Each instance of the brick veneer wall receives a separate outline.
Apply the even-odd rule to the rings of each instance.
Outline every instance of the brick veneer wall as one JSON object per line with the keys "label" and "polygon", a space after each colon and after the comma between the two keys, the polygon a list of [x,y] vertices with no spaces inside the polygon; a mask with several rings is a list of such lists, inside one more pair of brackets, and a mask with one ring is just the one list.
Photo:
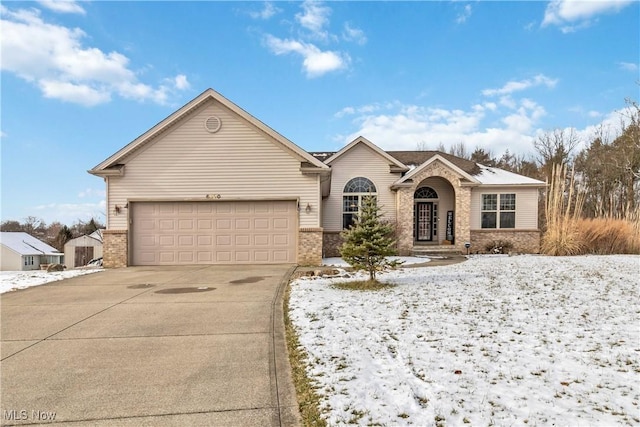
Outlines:
{"label": "brick veneer wall", "polygon": [[463,245],[470,240],[471,187],[462,186],[460,176],[440,161],[435,161],[413,177],[413,186],[398,188],[397,204],[398,203],[397,221],[398,251],[400,255],[411,255],[414,243],[413,229],[414,215],[414,194],[419,185],[426,179],[432,177],[441,177],[450,183],[453,188],[455,200],[454,228],[455,232],[455,246],[461,250],[466,250]]}
{"label": "brick veneer wall", "polygon": [[512,252],[523,253],[540,253],[540,247],[541,232],[538,230],[499,230],[494,229],[490,230],[471,230],[471,244],[470,253],[484,253],[487,245],[495,241],[504,241],[509,242],[513,245]]}
{"label": "brick veneer wall", "polygon": [[108,229],[103,231],[103,267],[108,268],[117,268],[126,267],[128,263],[127,261],[128,257],[128,237],[127,230],[110,230]]}
{"label": "brick veneer wall", "polygon": [[320,266],[322,263],[323,228],[302,228],[299,230],[298,247],[298,264],[305,265]]}

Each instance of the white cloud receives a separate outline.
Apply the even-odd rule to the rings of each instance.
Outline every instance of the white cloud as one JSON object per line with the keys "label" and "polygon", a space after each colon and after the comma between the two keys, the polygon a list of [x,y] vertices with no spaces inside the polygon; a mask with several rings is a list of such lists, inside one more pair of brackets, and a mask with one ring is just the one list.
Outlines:
{"label": "white cloud", "polygon": [[340,118],[351,115],[358,114],[369,114],[378,111],[385,110],[389,110],[396,109],[402,106],[399,102],[395,101],[393,102],[381,103],[367,104],[362,106],[356,107],[351,106],[345,107],[333,115],[337,118]]}
{"label": "white cloud", "polygon": [[49,224],[56,221],[70,225],[80,220],[86,221],[94,218],[103,223],[105,222],[106,204],[106,200],[102,200],[96,203],[52,203],[43,205],[39,205],[30,209],[36,217],[41,218],[44,222]]}
{"label": "white cloud", "polygon": [[84,190],[77,194],[79,198],[92,197],[99,197],[103,198],[106,197],[106,191],[103,189],[87,188]]}
{"label": "white cloud", "polygon": [[470,17],[472,12],[472,8],[470,4],[466,4],[468,5],[465,5],[462,12],[458,14],[457,18],[456,19],[456,23],[461,24],[465,23],[469,17]]}
{"label": "white cloud", "polygon": [[83,84],[77,84],[58,80],[40,79],[38,85],[46,98],[58,99],[64,101],[75,103],[86,106],[93,106],[110,101],[111,97],[109,91],[98,88],[93,88]]}
{"label": "white cloud", "polygon": [[186,75],[182,74],[178,75],[173,79],[174,81],[175,88],[179,90],[185,90],[190,88],[190,84],[187,79]]}
{"label": "white cloud", "polygon": [[291,53],[296,53],[303,57],[303,67],[308,77],[317,77],[332,71],[343,69],[347,67],[350,61],[350,57],[343,53],[332,51],[323,51],[312,44],[296,40],[280,39],[268,34],[265,38],[265,43],[274,54],[279,55]]}
{"label": "white cloud", "polygon": [[[385,150],[398,150],[437,149],[440,144],[448,148],[462,142],[470,152],[479,146],[499,157],[508,149],[512,154],[527,156],[534,155],[533,141],[549,130],[543,128],[541,121],[547,115],[546,108],[529,98],[514,99],[509,97],[510,102],[497,104],[489,102],[473,105],[467,109],[449,109],[395,102],[370,104],[360,107],[352,106],[346,107],[335,114],[335,119],[346,118],[350,119],[352,132],[347,134],[337,135],[333,138],[339,144],[347,144],[361,134]],[[633,111],[629,107],[607,114],[591,111],[584,113],[580,106],[573,109],[598,121],[596,124],[587,126],[583,129],[573,129],[581,142],[576,151],[587,146],[601,128],[605,130],[612,140],[620,134],[624,125],[629,123]]]}
{"label": "white cloud", "polygon": [[609,13],[616,13],[634,1],[632,0],[618,0],[596,1],[574,0],[552,0],[547,6],[541,26],[556,25],[560,26],[564,33],[572,32],[590,25],[593,19],[602,14]]}
{"label": "white cloud", "polygon": [[339,118],[345,117],[346,116],[355,114],[356,110],[354,107],[348,106],[349,107],[345,107],[339,111],[334,114],[334,117]]}
{"label": "white cloud", "polygon": [[343,33],[343,39],[347,41],[352,41],[360,45],[364,45],[367,41],[367,39],[364,33],[361,29],[358,29],[350,26],[352,25],[348,22],[344,24]]}
{"label": "white cloud", "polygon": [[620,69],[627,71],[636,72],[640,69],[637,63],[622,62],[618,62]]}
{"label": "white cloud", "polygon": [[53,11],[61,13],[72,13],[85,15],[86,11],[76,1],[70,0],[38,0],[38,3],[44,7]]}
{"label": "white cloud", "polygon": [[539,86],[545,86],[549,88],[554,88],[558,81],[559,80],[550,78],[542,74],[538,74],[532,79],[527,79],[519,81],[508,81],[502,88],[496,89],[486,89],[481,92],[485,96],[507,95],[534,87]]}
{"label": "white cloud", "polygon": [[14,11],[1,6],[3,36],[0,42],[2,51],[2,70],[14,73],[25,80],[34,83],[46,97],[88,106],[92,106],[110,101],[113,94],[139,101],[150,101],[162,104],[166,104],[171,91],[188,89],[187,76],[181,75],[175,77],[175,83],[170,86],[162,85],[155,87],[139,82],[136,73],[129,67],[129,58],[118,52],[106,53],[95,47],[84,47],[82,41],[88,35],[79,28],[70,28],[45,22],[41,17],[39,11],[34,9],[21,9]]}
{"label": "white cloud", "polygon": [[533,142],[539,131],[540,119],[546,115],[545,108],[529,98],[515,99],[509,98],[510,102],[497,104],[493,102],[486,102],[472,105],[467,109],[450,109],[410,104],[404,105],[398,102],[378,103],[358,107],[352,106],[346,107],[335,114],[336,118],[350,117],[355,130],[347,135],[343,135],[335,139],[345,145],[361,134],[386,150],[415,150],[420,146],[435,150],[441,143],[446,147],[463,142],[470,152],[478,146],[499,156],[508,148],[512,153],[529,154],[533,152]]}
{"label": "white cloud", "polygon": [[0,131],[0,138],[4,138],[8,137],[8,134],[3,131]]}
{"label": "white cloud", "polygon": [[252,18],[257,19],[267,20],[269,19],[282,10],[278,8],[271,2],[265,2],[264,7],[261,11],[257,12],[250,12],[249,14]]}
{"label": "white cloud", "polygon": [[316,37],[324,40],[328,37],[328,33],[322,29],[329,23],[329,16],[331,13],[331,9],[327,7],[323,6],[322,2],[306,0],[302,4],[303,13],[299,13],[295,15],[296,20],[300,25],[308,30]]}
{"label": "white cloud", "polygon": [[597,124],[588,126],[583,129],[576,130],[576,133],[581,142],[577,148],[576,151],[586,148],[593,139],[603,131],[610,141],[621,135],[623,128],[630,124],[630,118],[634,116],[636,113],[632,107],[625,107],[624,108],[605,114],[598,114],[602,118]]}
{"label": "white cloud", "polygon": [[[295,21],[299,27],[294,26],[295,36],[288,38],[282,38],[266,33],[263,38],[264,45],[275,55],[283,55],[291,53],[299,55],[303,60],[302,69],[309,78],[318,77],[334,71],[346,69],[350,66],[351,58],[349,54],[343,51],[334,49],[322,49],[318,47],[318,43],[325,45],[339,42],[340,38],[326,30],[330,23],[329,18],[333,10],[322,3],[324,2],[307,0],[301,4],[302,12],[295,14]],[[362,44],[366,43],[366,37],[363,31],[346,23],[343,28],[342,39]]]}
{"label": "white cloud", "polygon": [[506,130],[521,134],[530,134],[533,129],[533,125],[539,121],[546,113],[544,108],[533,101],[525,98],[526,99],[521,100],[520,105],[514,113],[508,115],[501,120],[506,126]]}

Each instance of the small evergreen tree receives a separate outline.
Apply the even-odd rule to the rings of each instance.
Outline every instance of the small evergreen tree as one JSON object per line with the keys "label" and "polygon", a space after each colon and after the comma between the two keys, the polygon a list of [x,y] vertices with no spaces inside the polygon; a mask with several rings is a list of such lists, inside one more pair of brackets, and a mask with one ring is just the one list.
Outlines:
{"label": "small evergreen tree", "polygon": [[372,196],[365,196],[354,224],[347,230],[343,231],[342,236],[344,240],[340,250],[343,259],[355,269],[369,271],[370,281],[375,281],[377,271],[385,268],[398,266],[398,261],[390,261],[385,258],[396,254],[395,242],[392,238],[393,229],[391,225],[381,221],[382,214],[376,202],[376,198]]}

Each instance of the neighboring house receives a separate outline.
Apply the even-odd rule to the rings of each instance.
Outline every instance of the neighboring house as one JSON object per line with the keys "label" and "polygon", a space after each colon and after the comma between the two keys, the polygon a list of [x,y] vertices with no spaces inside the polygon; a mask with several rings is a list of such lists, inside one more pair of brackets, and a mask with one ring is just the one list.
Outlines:
{"label": "neighboring house", "polygon": [[64,246],[64,257],[67,268],[73,268],[87,265],[88,262],[94,259],[102,257],[103,251],[103,241],[102,230],[97,230],[89,235],[85,235],[69,240]]}
{"label": "neighboring house", "polygon": [[386,219],[396,224],[399,253],[406,255],[423,248],[454,248],[463,252],[467,242],[476,252],[493,240],[510,241],[517,252],[537,252],[539,248],[538,211],[538,194],[543,182],[434,151],[384,151],[361,136],[336,153],[308,153],[212,89],[210,88],[88,172],[105,179],[107,190],[107,227],[104,233],[104,266],[240,263],[291,263],[319,265],[322,257],[337,255],[341,231],[352,222],[363,196],[375,195]]}
{"label": "neighboring house", "polygon": [[37,270],[41,268],[41,265],[56,264],[62,264],[63,258],[63,254],[56,249],[41,241],[25,232],[0,232],[0,244],[1,248],[0,259],[0,270],[5,271],[20,271]]}

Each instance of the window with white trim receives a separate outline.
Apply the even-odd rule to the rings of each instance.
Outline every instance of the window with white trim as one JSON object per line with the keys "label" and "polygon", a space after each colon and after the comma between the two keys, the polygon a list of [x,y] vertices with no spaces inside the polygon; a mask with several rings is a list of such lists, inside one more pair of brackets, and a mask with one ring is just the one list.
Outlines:
{"label": "window with white trim", "polygon": [[506,193],[504,194],[482,194],[481,207],[481,228],[486,229],[498,228],[500,229],[515,228],[516,193]]}
{"label": "window with white trim", "polygon": [[24,264],[25,266],[29,266],[34,265],[34,256],[24,256]]}
{"label": "window with white trim", "polygon": [[362,204],[363,197],[368,196],[376,197],[376,188],[372,181],[364,177],[356,177],[347,182],[343,191],[343,229],[347,229],[354,223]]}

